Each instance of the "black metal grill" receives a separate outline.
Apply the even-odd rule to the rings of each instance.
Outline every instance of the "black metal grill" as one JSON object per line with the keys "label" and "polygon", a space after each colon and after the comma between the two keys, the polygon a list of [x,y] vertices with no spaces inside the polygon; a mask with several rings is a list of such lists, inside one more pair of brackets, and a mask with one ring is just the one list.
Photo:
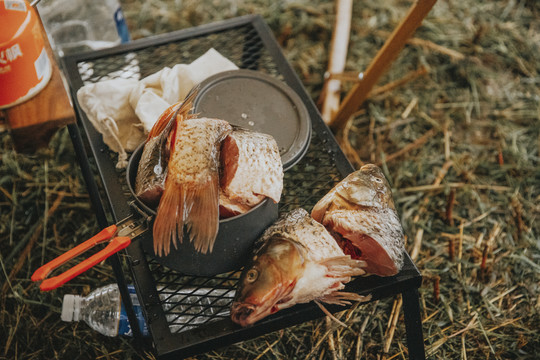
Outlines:
{"label": "black metal grill", "polygon": [[253,26],[247,25],[238,27],[207,35],[164,44],[147,46],[142,50],[97,58],[90,61],[84,61],[77,64],[80,76],[84,84],[98,82],[107,79],[121,78],[132,79],[141,79],[158,71],[165,67],[172,67],[177,64],[189,64],[212,47],[240,68],[260,71],[280,78],[280,74],[275,63],[265,47]]}
{"label": "black metal grill", "polygon": [[[278,208],[281,214],[301,206],[308,210],[340,180],[353,169],[344,156],[297,77],[283,56],[278,46],[260,17],[249,16],[138,41],[112,49],[71,56],[63,59],[73,96],[82,85],[117,78],[141,79],[162,69],[181,63],[191,63],[212,47],[239,67],[264,72],[285,82],[298,94],[306,105],[311,118],[313,131],[310,145],[305,157],[285,174],[283,196]],[[126,250],[134,283],[151,333],[155,350],[159,356],[180,355],[186,356],[257,336],[278,329],[323,315],[314,304],[302,304],[278,313],[247,329],[242,329],[229,320],[229,311],[240,272],[235,272],[209,277],[185,275],[167,268],[145,253],[139,243],[135,242]],[[107,226],[107,211],[117,222],[132,213],[129,203],[133,200],[127,188],[124,171],[115,170],[116,154],[110,152],[76,104],[79,126],[70,129],[89,188],[90,194],[102,226]],[[418,300],[416,290],[422,281],[418,271],[407,256],[405,268],[398,276],[382,279],[374,277],[350,283],[349,289],[361,293],[371,293],[376,298],[401,292],[413,308],[417,308]],[[100,176],[97,187],[88,160],[89,155],[93,157]],[[416,353],[423,355],[422,333],[416,327]],[[115,270],[122,290],[125,280],[121,270]],[[87,154],[80,140],[85,142],[92,154]],[[332,311],[343,310],[338,307],[328,307]]]}

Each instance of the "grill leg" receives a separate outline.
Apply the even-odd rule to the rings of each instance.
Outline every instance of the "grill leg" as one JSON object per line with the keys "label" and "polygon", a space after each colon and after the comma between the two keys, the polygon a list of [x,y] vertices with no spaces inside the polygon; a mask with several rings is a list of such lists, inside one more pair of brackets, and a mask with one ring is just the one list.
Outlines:
{"label": "grill leg", "polygon": [[[96,213],[99,226],[104,227],[109,225],[100,199],[99,190],[95,181],[88,159],[80,131],[76,124],[69,124],[68,129],[81,170],[86,183],[87,188],[93,208]],[[136,346],[140,345],[144,343],[143,338],[131,300],[119,255],[115,253],[108,260],[111,264],[116,277],[120,293],[132,331],[136,340]]]}
{"label": "grill leg", "polygon": [[402,292],[403,306],[405,321],[407,339],[407,343],[409,354],[409,359],[414,360],[425,360],[425,355],[423,335],[419,299],[418,289],[414,288]]}

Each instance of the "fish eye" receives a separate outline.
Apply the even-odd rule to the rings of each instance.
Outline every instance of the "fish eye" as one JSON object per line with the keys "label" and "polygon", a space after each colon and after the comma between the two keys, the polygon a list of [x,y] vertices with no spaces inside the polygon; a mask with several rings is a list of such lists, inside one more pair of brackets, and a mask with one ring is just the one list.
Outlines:
{"label": "fish eye", "polygon": [[252,283],[257,280],[258,276],[258,271],[255,269],[251,269],[247,272],[246,277],[246,281],[250,283]]}

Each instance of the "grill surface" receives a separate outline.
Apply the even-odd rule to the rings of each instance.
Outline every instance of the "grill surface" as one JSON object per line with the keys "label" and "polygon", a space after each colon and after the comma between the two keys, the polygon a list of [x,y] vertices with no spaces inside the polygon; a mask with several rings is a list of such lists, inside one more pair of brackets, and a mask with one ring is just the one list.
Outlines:
{"label": "grill surface", "polygon": [[[353,169],[344,156],[297,77],[283,56],[278,46],[260,17],[249,16],[142,40],[107,50],[71,56],[63,59],[73,96],[82,85],[117,78],[141,79],[167,66],[171,67],[179,63],[190,63],[213,47],[240,68],[260,71],[286,82],[301,98],[310,113],[313,131],[309,148],[304,158],[285,174],[283,195],[279,207],[280,214],[302,206],[309,212],[314,204],[340,180]],[[229,273],[211,277],[188,276],[166,268],[144,252],[138,240],[127,249],[128,263],[158,356],[186,356],[257,336],[281,328],[322,316],[315,304],[302,304],[278,313],[247,329],[241,329],[229,320],[229,311],[240,272]],[[115,170],[116,154],[110,152],[76,103],[80,131],[91,154],[80,151],[83,173],[90,157],[99,171],[98,189],[90,196],[102,211],[117,222],[134,212],[128,203],[133,200],[127,188],[124,171]],[[407,256],[404,270],[395,277],[381,279],[373,276],[349,283],[348,290],[366,294],[371,293],[374,299],[419,287],[421,279],[420,274]],[[140,241],[151,241],[147,232]],[[342,308],[329,306],[330,311],[344,310]]]}

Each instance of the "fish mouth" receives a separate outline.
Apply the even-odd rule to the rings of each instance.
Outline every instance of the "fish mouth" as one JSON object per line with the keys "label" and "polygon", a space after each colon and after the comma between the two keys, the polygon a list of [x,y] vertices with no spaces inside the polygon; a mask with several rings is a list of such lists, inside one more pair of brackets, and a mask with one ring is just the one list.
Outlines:
{"label": "fish mouth", "polygon": [[236,323],[244,327],[250,325],[256,321],[250,320],[250,316],[255,312],[256,306],[252,304],[248,304],[236,302],[234,302],[231,307],[231,319]]}
{"label": "fish mouth", "polygon": [[269,306],[260,306],[252,304],[238,302],[234,302],[231,306],[231,317],[232,321],[244,327],[249,326],[253,324],[271,313],[271,309],[273,305]]}

